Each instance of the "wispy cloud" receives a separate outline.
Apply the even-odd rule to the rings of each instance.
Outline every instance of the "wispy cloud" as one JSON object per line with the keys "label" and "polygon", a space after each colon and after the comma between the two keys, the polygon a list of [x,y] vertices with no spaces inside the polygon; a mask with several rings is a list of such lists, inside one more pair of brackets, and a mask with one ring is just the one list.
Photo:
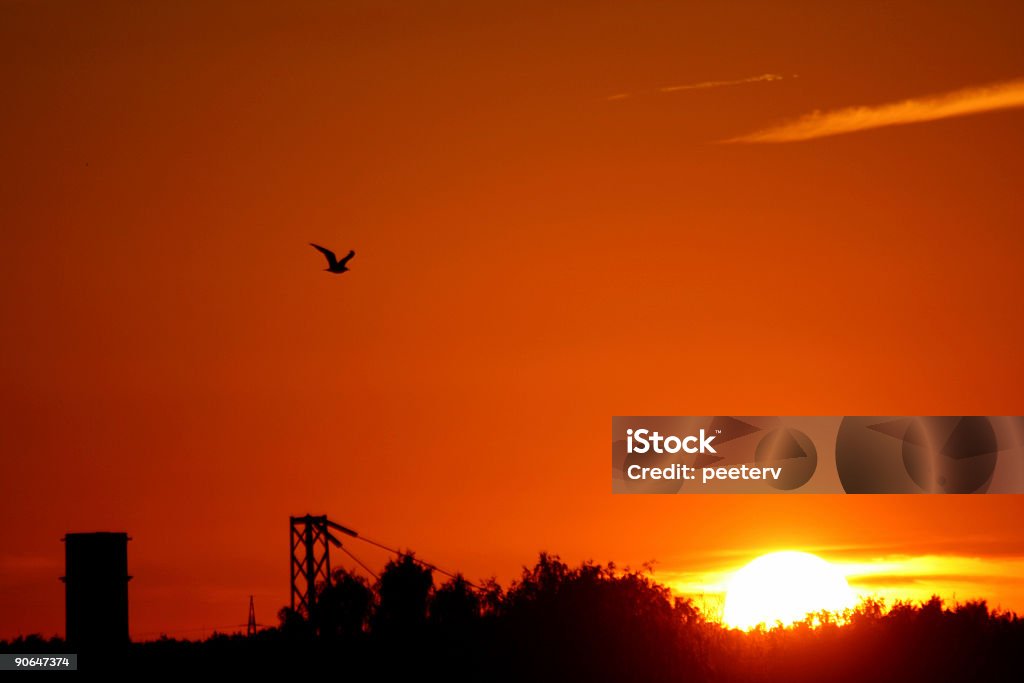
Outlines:
{"label": "wispy cloud", "polygon": [[766,82],[782,80],[785,77],[775,74],[763,74],[763,75],[739,79],[731,80],[711,81],[689,84],[661,87],[659,91],[665,93],[680,91],[706,89],[739,85],[760,82]]}
{"label": "wispy cloud", "polygon": [[[783,80],[784,76],[776,74],[764,74],[757,76],[730,80],[708,81],[688,84],[665,86],[658,88],[656,92],[663,93],[669,93],[683,91],[708,89],[762,82],[767,82]],[[638,93],[620,93],[611,95],[605,98],[609,101],[623,100],[639,94],[645,94],[645,92]]]}
{"label": "wispy cloud", "polygon": [[998,110],[1024,107],[1024,78],[985,86],[962,89],[942,94],[873,106],[852,107],[825,112],[817,111],[785,124],[760,130],[725,141],[729,143],[781,143],[802,141],[884,127],[910,124],[964,116]]}

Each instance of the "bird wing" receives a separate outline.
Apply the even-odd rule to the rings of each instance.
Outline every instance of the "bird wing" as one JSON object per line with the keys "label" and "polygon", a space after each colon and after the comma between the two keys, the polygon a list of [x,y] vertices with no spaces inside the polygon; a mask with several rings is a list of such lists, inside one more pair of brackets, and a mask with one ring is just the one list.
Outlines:
{"label": "bird wing", "polygon": [[355,251],[350,249],[350,252],[339,262],[341,266],[345,266],[355,255]]}
{"label": "bird wing", "polygon": [[316,249],[324,255],[327,259],[329,267],[335,267],[337,263],[336,257],[333,251],[321,246],[314,243],[309,244]]}

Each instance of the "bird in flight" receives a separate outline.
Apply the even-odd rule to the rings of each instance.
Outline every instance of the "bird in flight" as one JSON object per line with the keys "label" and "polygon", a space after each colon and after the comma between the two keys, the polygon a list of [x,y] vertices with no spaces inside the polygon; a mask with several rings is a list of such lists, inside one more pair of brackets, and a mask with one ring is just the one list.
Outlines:
{"label": "bird in flight", "polygon": [[334,252],[322,246],[312,243],[309,244],[324,255],[328,262],[328,267],[324,270],[336,274],[341,274],[349,270],[347,264],[355,255],[355,251],[351,250],[344,258],[338,260]]}

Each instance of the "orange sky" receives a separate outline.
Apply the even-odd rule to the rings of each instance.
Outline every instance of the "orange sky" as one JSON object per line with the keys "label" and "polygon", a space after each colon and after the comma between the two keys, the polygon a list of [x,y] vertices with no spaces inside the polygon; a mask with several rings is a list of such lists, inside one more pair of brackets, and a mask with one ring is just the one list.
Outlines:
{"label": "orange sky", "polygon": [[[288,598],[287,516],[321,511],[381,541],[412,548],[437,564],[507,581],[540,550],[634,565],[656,558],[661,576],[682,586],[705,581],[765,550],[794,547],[853,565],[906,555],[914,587],[980,595],[1024,612],[1022,497],[611,496],[606,427],[615,414],[1023,414],[1021,236],[1024,112],[1013,109],[782,144],[719,144],[819,111],[886,104],[1024,77],[1024,4],[1004,3],[648,3],[446,2],[246,3],[78,3],[0,2],[0,222],[4,264],[0,293],[0,633],[63,633],[63,533],[119,529],[130,532],[131,618],[135,638],[244,622],[250,592],[264,624]],[[351,273],[331,277],[309,240],[357,251]],[[949,572],[913,573],[936,556]]]}

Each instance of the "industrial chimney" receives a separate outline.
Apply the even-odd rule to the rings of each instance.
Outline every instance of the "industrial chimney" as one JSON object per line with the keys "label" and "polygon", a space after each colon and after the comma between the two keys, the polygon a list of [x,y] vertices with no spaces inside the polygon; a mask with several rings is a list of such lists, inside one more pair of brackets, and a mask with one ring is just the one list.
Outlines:
{"label": "industrial chimney", "polygon": [[69,644],[84,650],[117,648],[129,643],[128,618],[128,587],[127,550],[128,534],[121,532],[97,532],[93,533],[68,533],[64,538],[66,553],[66,575],[61,578],[66,588],[66,639]]}

